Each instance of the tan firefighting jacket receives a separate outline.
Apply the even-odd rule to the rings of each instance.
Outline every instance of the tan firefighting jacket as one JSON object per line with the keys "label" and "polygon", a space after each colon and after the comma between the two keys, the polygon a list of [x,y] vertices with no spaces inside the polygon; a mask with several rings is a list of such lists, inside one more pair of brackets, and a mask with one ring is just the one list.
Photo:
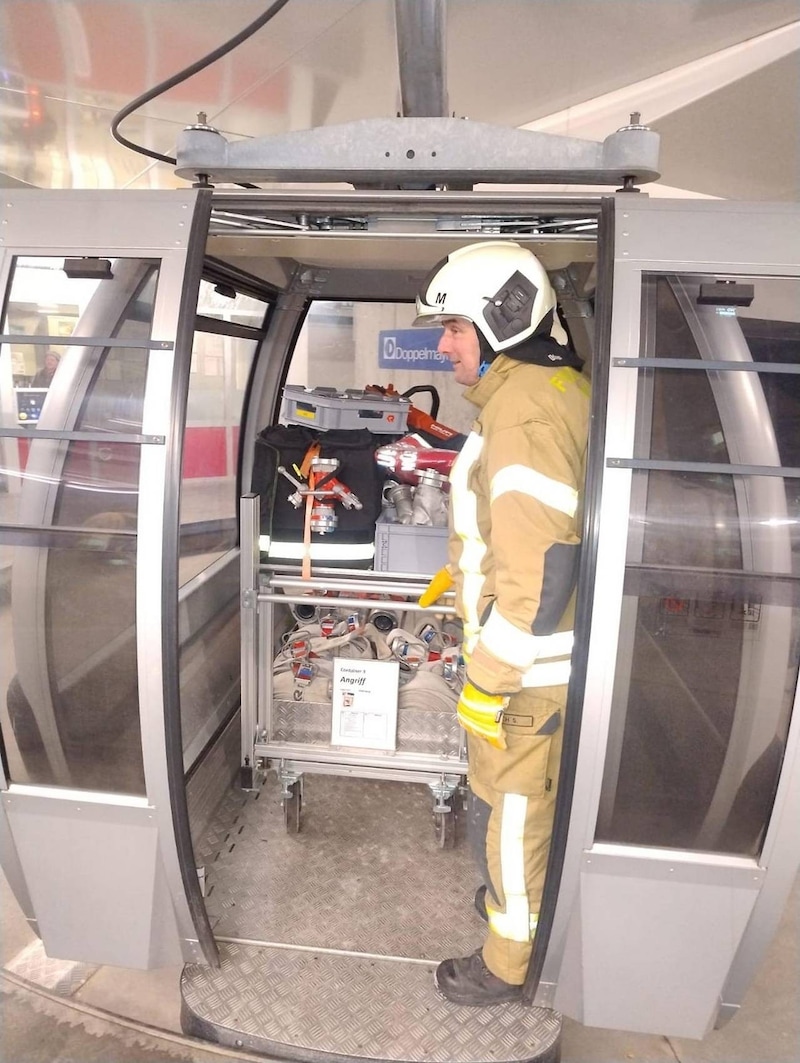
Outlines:
{"label": "tan firefighting jacket", "polygon": [[550,686],[568,682],[573,636],[568,608],[575,584],[580,538],[580,493],[583,487],[589,414],[589,383],[573,368],[531,364],[498,354],[486,375],[464,393],[481,411],[451,473],[449,567],[454,578],[457,610],[464,624],[468,680],[486,693],[508,695],[527,687]]}

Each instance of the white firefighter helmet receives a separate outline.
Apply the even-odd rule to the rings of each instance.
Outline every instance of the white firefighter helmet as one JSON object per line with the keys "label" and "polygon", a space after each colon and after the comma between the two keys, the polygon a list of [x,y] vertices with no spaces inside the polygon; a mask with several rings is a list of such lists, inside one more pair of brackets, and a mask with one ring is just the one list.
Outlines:
{"label": "white firefighter helmet", "polygon": [[498,240],[468,245],[452,252],[435,266],[423,283],[417,297],[415,326],[431,326],[452,318],[463,318],[471,321],[484,337],[493,351],[498,352],[514,347],[543,327],[546,335],[566,346],[568,339],[555,311],[556,298],[545,269],[531,252],[515,242]]}

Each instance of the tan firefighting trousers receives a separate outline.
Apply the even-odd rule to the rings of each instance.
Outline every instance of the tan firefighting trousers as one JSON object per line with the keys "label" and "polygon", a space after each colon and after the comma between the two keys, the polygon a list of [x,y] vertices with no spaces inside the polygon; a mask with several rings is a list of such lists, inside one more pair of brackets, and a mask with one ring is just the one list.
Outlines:
{"label": "tan firefighting trousers", "polygon": [[490,971],[508,983],[521,985],[527,972],[540,906],[550,845],[561,754],[567,685],[523,690],[512,697],[503,720],[508,749],[500,751],[481,738],[469,735],[469,783],[474,795],[491,807],[485,839],[486,862],[489,878],[486,898],[490,932],[483,947],[483,960]]}

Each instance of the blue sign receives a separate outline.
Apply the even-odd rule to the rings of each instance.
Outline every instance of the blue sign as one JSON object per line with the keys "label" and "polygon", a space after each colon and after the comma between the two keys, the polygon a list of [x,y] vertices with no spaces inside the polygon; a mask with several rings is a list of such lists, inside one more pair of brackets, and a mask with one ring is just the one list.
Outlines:
{"label": "blue sign", "polygon": [[384,330],[379,332],[379,367],[385,369],[393,369],[435,371],[449,371],[451,366],[448,358],[438,352],[437,346],[442,334],[442,328],[418,328],[394,330]]}

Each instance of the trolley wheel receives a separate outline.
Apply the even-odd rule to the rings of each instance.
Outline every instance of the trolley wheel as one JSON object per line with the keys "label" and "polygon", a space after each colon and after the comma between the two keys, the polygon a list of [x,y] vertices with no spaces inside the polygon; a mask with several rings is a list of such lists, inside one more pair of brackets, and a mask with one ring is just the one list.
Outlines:
{"label": "trolley wheel", "polygon": [[456,810],[454,798],[447,798],[444,802],[448,807],[449,811],[434,811],[434,829],[439,848],[444,849],[453,849],[456,844]]}
{"label": "trolley wheel", "polygon": [[285,828],[288,834],[298,834],[301,828],[302,802],[302,793],[299,781],[296,781],[289,786],[289,796],[282,798],[282,805]]}

